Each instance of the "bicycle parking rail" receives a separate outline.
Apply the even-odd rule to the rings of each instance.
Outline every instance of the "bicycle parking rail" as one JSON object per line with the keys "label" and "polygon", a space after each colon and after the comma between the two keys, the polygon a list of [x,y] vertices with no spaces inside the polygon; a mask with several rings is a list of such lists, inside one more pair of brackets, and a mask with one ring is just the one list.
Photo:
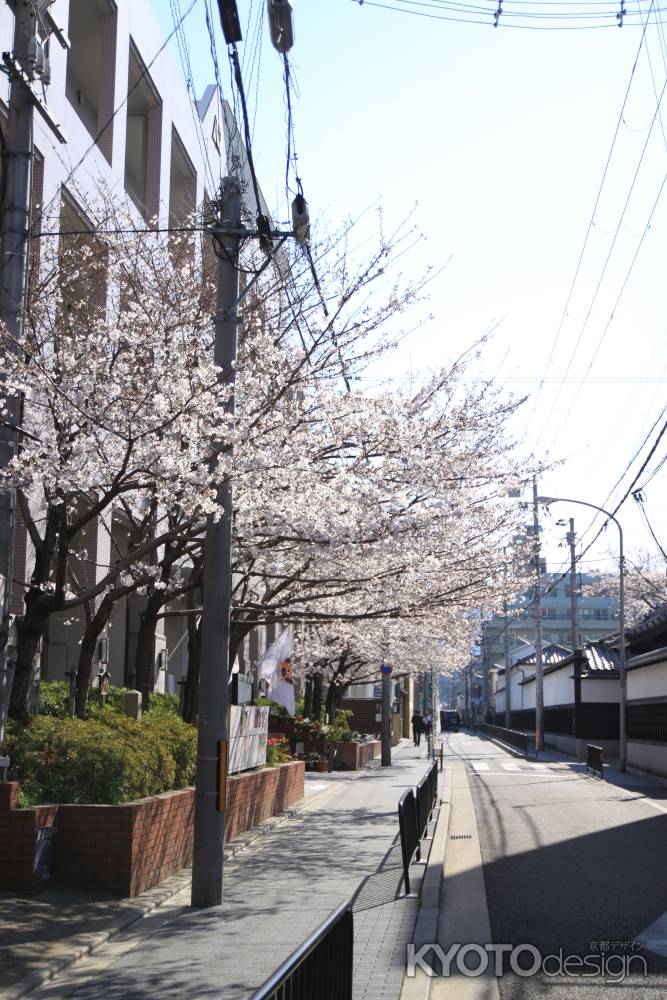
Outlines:
{"label": "bicycle parking rail", "polygon": [[437,799],[437,762],[433,761],[417,786],[416,793],[417,823],[420,838],[426,836],[429,820]]}
{"label": "bicycle parking rail", "polygon": [[604,756],[604,751],[602,747],[591,745],[587,745],[586,750],[586,770],[593,773],[603,780]]}
{"label": "bicycle parking rail", "polygon": [[326,918],[297,949],[266,981],[252,996],[250,1000],[332,1000],[352,1000],[353,978],[353,917],[351,902],[343,903]]}
{"label": "bicycle parking rail", "polygon": [[406,894],[410,893],[409,867],[416,854],[416,861],[421,859],[420,846],[420,839],[417,820],[417,810],[415,796],[412,789],[408,789],[401,797],[398,804],[398,812],[401,848]]}

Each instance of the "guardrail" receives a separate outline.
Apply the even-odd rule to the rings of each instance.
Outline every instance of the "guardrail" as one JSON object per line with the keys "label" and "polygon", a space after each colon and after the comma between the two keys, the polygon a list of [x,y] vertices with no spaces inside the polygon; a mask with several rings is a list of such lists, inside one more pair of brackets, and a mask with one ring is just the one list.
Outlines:
{"label": "guardrail", "polygon": [[416,860],[420,860],[420,839],[418,826],[416,801],[413,789],[408,789],[401,797],[398,804],[398,812],[401,848],[405,884],[406,894],[410,893],[409,867],[416,854]]}
{"label": "guardrail", "polygon": [[352,1000],[353,978],[353,916],[350,902],[339,905],[326,919],[272,975],[252,996],[250,1000],[341,1000]]}
{"label": "guardrail", "polygon": [[534,734],[509,729],[484,723],[480,723],[478,727],[482,733],[514,749],[527,756],[531,753],[535,753],[535,739]]}
{"label": "guardrail", "polygon": [[586,750],[586,768],[587,772],[591,772],[603,780],[604,754],[603,748],[595,745],[587,745]]}

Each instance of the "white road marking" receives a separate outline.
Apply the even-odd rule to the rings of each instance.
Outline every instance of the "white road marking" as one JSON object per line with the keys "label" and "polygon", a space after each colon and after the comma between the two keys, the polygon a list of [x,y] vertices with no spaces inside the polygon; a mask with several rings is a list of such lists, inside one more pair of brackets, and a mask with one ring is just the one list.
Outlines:
{"label": "white road marking", "polygon": [[478,772],[483,771],[489,771],[489,764],[484,762],[476,761],[469,762],[473,769]]}
{"label": "white road marking", "polygon": [[504,770],[516,772],[519,768],[519,761],[512,760],[510,761],[501,762],[501,765]]}
{"label": "white road marking", "polygon": [[547,765],[545,764],[529,762],[521,763],[520,761],[519,765],[520,769],[525,770],[534,770],[543,771],[547,770]]}

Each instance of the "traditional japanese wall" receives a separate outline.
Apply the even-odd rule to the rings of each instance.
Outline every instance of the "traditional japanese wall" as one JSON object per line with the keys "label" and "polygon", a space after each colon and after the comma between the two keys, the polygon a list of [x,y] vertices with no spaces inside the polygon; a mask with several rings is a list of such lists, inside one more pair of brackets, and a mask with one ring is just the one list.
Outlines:
{"label": "traditional japanese wall", "polygon": [[[0,887],[29,894],[36,889],[35,853],[40,831],[56,827],[53,880],[60,884],[113,892],[120,896],[135,896],[189,864],[192,858],[194,789],[175,791],[120,805],[49,805],[17,809],[19,786],[15,781],[0,783]],[[304,796],[304,766],[300,761],[228,777],[226,837],[231,838],[281,811]]]}

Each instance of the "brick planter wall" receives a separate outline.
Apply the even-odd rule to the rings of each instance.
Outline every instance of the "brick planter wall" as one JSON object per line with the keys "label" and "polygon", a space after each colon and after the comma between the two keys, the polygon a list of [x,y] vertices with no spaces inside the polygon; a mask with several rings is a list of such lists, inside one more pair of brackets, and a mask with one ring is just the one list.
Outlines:
{"label": "brick planter wall", "polygon": [[[120,805],[51,805],[20,809],[16,808],[19,786],[16,782],[0,783],[0,888],[29,893],[34,890],[33,869],[37,829],[57,824],[55,880],[60,884],[113,892],[121,896],[135,896],[189,864],[192,858],[194,789],[175,791]],[[300,761],[228,777],[226,837],[231,838],[280,811],[304,796],[304,766]]]}
{"label": "brick planter wall", "polygon": [[24,893],[31,893],[33,889],[33,871],[37,830],[54,826],[59,806],[40,806],[30,809],[18,809],[19,782],[0,782],[0,887]]}
{"label": "brick planter wall", "polygon": [[362,744],[353,742],[336,742],[338,753],[336,764],[344,770],[357,770],[361,769],[371,762],[374,758],[379,756],[381,751],[381,745],[380,741],[373,741]]}

